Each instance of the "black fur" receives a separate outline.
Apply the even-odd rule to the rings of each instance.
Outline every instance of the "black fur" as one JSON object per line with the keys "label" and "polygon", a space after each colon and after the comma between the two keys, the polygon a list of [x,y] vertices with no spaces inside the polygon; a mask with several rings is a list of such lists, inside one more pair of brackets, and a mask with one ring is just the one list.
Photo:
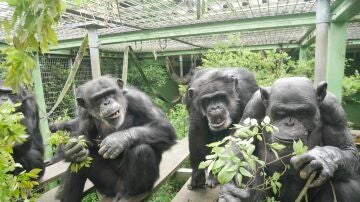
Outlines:
{"label": "black fur", "polygon": [[[190,160],[193,171],[191,184],[189,186],[190,189],[202,187],[205,185],[205,175],[204,171],[198,169],[199,163],[204,160],[206,155],[209,154],[209,150],[205,145],[222,139],[230,133],[229,127],[234,123],[238,123],[242,116],[245,106],[253,94],[258,88],[256,82],[252,73],[242,68],[213,68],[197,70],[190,81],[189,89],[186,95],[185,100],[190,119],[189,134]],[[210,177],[206,183],[211,186],[217,183]]]}
{"label": "black fur", "polygon": [[[125,199],[131,196],[150,191],[155,181],[159,175],[159,165],[163,151],[169,149],[175,142],[175,133],[169,122],[159,108],[154,105],[148,96],[136,89],[131,87],[122,87],[122,81],[108,77],[101,77],[88,82],[81,86],[81,95],[77,98],[79,105],[83,107],[79,112],[79,117],[72,123],[78,123],[80,130],[79,134],[84,134],[89,141],[89,155],[93,160],[90,168],[83,168],[77,173],[71,173],[67,170],[62,188],[58,195],[61,200],[75,202],[81,200],[84,184],[86,179],[90,179],[94,184],[97,190],[108,196]],[[115,148],[124,148],[115,158],[108,157],[106,153],[102,153],[99,149],[108,148],[107,146]],[[125,107],[124,115],[120,109],[120,114],[117,118],[107,119],[109,113],[111,114],[116,107]],[[88,99],[95,93],[103,92],[104,89],[113,89],[112,91],[100,93],[96,101]],[[106,141],[110,138],[115,141]]]}
{"label": "black fur", "polygon": [[22,122],[26,127],[26,131],[29,136],[25,143],[20,144],[16,144],[13,148],[13,155],[15,162],[20,163],[23,168],[18,168],[15,170],[15,174],[19,173],[23,170],[29,171],[35,168],[39,168],[42,169],[38,176],[41,177],[45,170],[45,166],[43,157],[44,149],[42,137],[40,131],[39,124],[39,120],[38,107],[35,98],[31,95],[23,88],[19,89],[19,92],[15,94],[12,93],[10,89],[4,86],[2,81],[0,79],[0,105],[4,102],[17,103],[21,103],[20,107],[15,111],[23,113],[24,117]]}
{"label": "black fur", "polygon": [[[277,200],[286,202],[294,201],[300,192],[311,173],[316,172],[317,174],[308,191],[308,198],[310,202],[317,202],[334,201],[331,183],[333,184],[336,194],[337,201],[351,202],[360,201],[359,155],[354,144],[349,130],[347,126],[346,115],[341,105],[334,95],[326,91],[327,84],[324,82],[315,87],[310,80],[302,77],[295,77],[291,78],[285,78],[277,80],[271,88],[261,88],[260,91],[256,92],[246,107],[243,116],[243,120],[249,117],[258,119],[258,121],[262,121],[265,115],[269,116],[273,124],[278,127],[279,131],[272,134],[264,134],[266,143],[279,142],[287,146],[287,148],[279,152],[279,156],[283,156],[292,152],[292,142],[300,138],[310,150],[304,154],[282,160],[286,163],[291,163],[291,168],[279,179],[282,184],[279,196],[275,196]],[[270,162],[275,159],[275,155],[269,150],[265,151],[263,140],[256,143],[255,154],[261,159]],[[265,196],[273,196],[270,191],[266,193],[253,191],[250,197],[241,199],[241,201],[255,201],[264,200]],[[266,171],[268,175],[272,175],[275,171],[281,173],[284,169],[284,165],[279,161],[266,167]],[[222,188],[224,197],[220,200],[225,202],[224,198],[231,198],[226,195],[238,195],[234,192],[230,194],[230,190]],[[259,175],[253,186],[263,182]]]}

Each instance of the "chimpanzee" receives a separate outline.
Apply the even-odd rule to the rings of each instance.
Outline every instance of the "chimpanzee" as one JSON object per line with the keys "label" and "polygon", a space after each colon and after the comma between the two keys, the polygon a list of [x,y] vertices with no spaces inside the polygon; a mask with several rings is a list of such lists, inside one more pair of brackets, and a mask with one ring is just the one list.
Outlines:
{"label": "chimpanzee", "polygon": [[[98,191],[107,196],[123,199],[145,192],[150,191],[155,181],[159,175],[159,165],[162,156],[162,152],[170,148],[175,142],[176,136],[173,128],[162,112],[152,102],[150,98],[138,90],[132,87],[123,87],[122,80],[113,78],[108,76],[103,76],[87,82],[81,86],[82,92],[77,98],[77,104],[84,109],[80,110],[79,121],[80,134],[84,134],[88,141],[88,149],[84,149],[79,142],[69,142],[64,147],[66,161],[77,162],[84,160],[88,156],[93,158],[92,162],[89,168],[82,168],[76,173],[71,173],[69,169],[64,177],[64,181],[58,194],[58,198],[64,201],[76,202],[81,200],[84,184],[87,178],[92,181]],[[85,117],[82,113],[86,113]]]}
{"label": "chimpanzee", "polygon": [[254,93],[258,88],[253,74],[247,70],[242,68],[213,68],[209,69],[200,69],[195,72],[191,79],[188,90],[185,97],[185,101],[190,118],[189,135],[190,158],[192,170],[192,178],[191,183],[187,188],[192,189],[204,187],[206,182],[209,187],[213,187],[217,182],[213,176],[209,176],[205,181],[205,171],[198,169],[199,163],[204,160],[206,155],[209,154],[209,150],[205,145],[209,143],[220,140],[231,133],[229,129],[233,123],[237,123],[241,118],[246,104]]}
{"label": "chimpanzee", "polygon": [[[338,201],[350,202],[360,201],[359,155],[354,144],[349,130],[347,126],[346,114],[335,96],[327,91],[327,82],[321,82],[315,88],[310,80],[304,77],[280,78],[269,88],[261,88],[257,91],[249,102],[244,111],[243,119],[250,117],[261,121],[265,115],[269,116],[273,123],[280,131],[269,134],[264,134],[265,139],[257,142],[255,153],[261,159],[270,162],[276,158],[273,152],[264,150],[264,140],[268,143],[279,142],[287,146],[284,150],[279,152],[279,157],[292,153],[292,144],[294,140],[301,140],[310,149],[303,154],[284,159],[285,164],[289,162],[291,166],[280,179],[282,185],[279,196],[274,196],[278,201],[295,201],[306,181],[313,172],[317,173],[310,185],[307,195],[309,201],[317,202],[322,201],[334,201],[334,195]],[[237,188],[231,183],[221,187],[222,196],[219,201],[261,201],[265,195],[272,196],[271,193],[255,192]],[[285,169],[281,161],[267,165],[266,169],[267,175],[272,175],[275,171],[280,173]],[[262,176],[255,181],[261,183]]]}
{"label": "chimpanzee", "polygon": [[41,172],[38,174],[40,178],[43,175],[45,168],[44,160],[43,159],[44,149],[42,137],[40,131],[39,124],[39,120],[38,107],[35,98],[26,91],[25,88],[20,88],[18,93],[12,93],[11,89],[3,85],[3,81],[0,79],[0,105],[5,102],[16,103],[22,103],[16,110],[16,112],[21,112],[24,116],[22,122],[26,127],[26,131],[28,136],[27,140],[23,143],[17,143],[13,148],[13,157],[16,163],[22,164],[22,168],[16,169],[14,173],[17,174],[24,170],[29,171],[35,168],[40,168]]}

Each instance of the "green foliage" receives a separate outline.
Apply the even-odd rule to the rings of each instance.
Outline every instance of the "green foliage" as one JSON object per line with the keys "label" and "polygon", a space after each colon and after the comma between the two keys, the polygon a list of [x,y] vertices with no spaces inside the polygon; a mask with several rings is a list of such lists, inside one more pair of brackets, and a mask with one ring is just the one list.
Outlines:
{"label": "green foliage", "polygon": [[98,202],[99,200],[96,192],[92,192],[83,197],[82,202]]}
{"label": "green foliage", "polygon": [[16,144],[20,144],[26,141],[27,138],[25,126],[20,123],[23,118],[23,114],[15,112],[15,108],[20,106],[20,104],[13,105],[9,103],[5,103],[0,106],[0,201],[15,201],[19,199],[35,201],[35,196],[30,194],[32,189],[39,183],[36,180],[41,169],[34,169],[28,172],[24,171],[17,175],[13,175],[12,172],[17,168],[21,168],[22,166],[15,162],[11,154],[13,153],[13,146]]}
{"label": "green foliage", "polygon": [[57,45],[57,35],[53,25],[59,21],[61,14],[61,12],[65,10],[65,2],[62,0],[2,0],[15,9],[11,19],[5,19],[0,22],[0,27],[5,31],[7,43],[12,46],[3,50],[2,52],[5,56],[6,61],[1,64],[1,68],[6,70],[7,72],[5,80],[5,84],[11,87],[16,92],[21,84],[29,85],[31,82],[30,72],[34,69],[35,63],[32,58],[34,52],[40,51],[42,53],[48,52],[49,44]]}
{"label": "green foliage", "polygon": [[167,116],[171,123],[175,129],[178,139],[181,139],[187,136],[188,132],[188,114],[186,108],[184,104],[176,104],[175,106],[171,108],[167,114]]}
{"label": "green foliage", "polygon": [[239,48],[234,51],[230,51],[229,46],[225,44],[217,47],[205,54],[203,60],[203,65],[205,68],[214,67],[245,67],[251,71],[256,72],[256,79],[260,85],[268,86],[272,84],[275,80],[281,77],[288,76],[306,76],[312,78],[313,73],[314,61],[312,60],[302,60],[298,62],[293,61],[289,55],[285,52],[277,52],[273,50],[269,50],[256,52],[253,52],[247,49]]}
{"label": "green foliage", "polygon": [[145,61],[141,61],[142,69],[151,86],[150,86],[144,81],[136,67],[130,65],[128,72],[128,82],[132,85],[138,88],[148,94],[152,94],[153,93],[151,89],[152,86],[155,90],[156,89],[163,87],[166,83],[168,78],[168,75],[164,67],[159,63],[155,61],[151,60],[143,60]]}
{"label": "green foliage", "polygon": [[[84,136],[82,135],[81,135],[77,137],[71,137],[69,133],[65,131],[56,131],[58,132],[52,134],[48,140],[48,143],[52,145],[57,147],[58,146],[67,144],[69,142],[80,142],[81,145],[85,148],[87,148],[86,140]],[[87,157],[84,161],[78,162],[73,162],[70,164],[70,168],[71,172],[78,172],[81,168],[86,167],[90,167],[90,166],[92,159],[91,157]]]}
{"label": "green foliage", "polygon": [[144,201],[149,202],[169,202],[174,198],[177,193],[181,188],[184,185],[185,181],[176,179],[170,179],[161,186],[155,193],[151,195],[152,196]]}
{"label": "green foliage", "polygon": [[9,47],[1,51],[5,54],[5,59],[0,65],[0,69],[5,72],[6,72],[5,76],[4,85],[9,86],[16,91],[19,87],[20,81],[22,81],[26,86],[30,86],[31,84],[31,72],[35,67],[35,62],[30,54],[25,52],[25,51],[17,49],[13,47]]}
{"label": "green foliage", "polygon": [[[285,173],[289,166],[281,160],[288,157],[306,152],[307,148],[300,140],[293,143],[294,152],[280,157],[277,153],[287,147],[277,142],[271,143],[266,143],[263,131],[270,133],[277,132],[278,130],[275,126],[271,125],[269,117],[265,117],[263,121],[259,124],[255,119],[246,118],[243,124],[234,124],[234,128],[236,131],[233,136],[226,136],[223,140],[206,145],[211,148],[211,154],[206,156],[206,160],[200,163],[199,168],[204,170],[206,167],[206,172],[211,173],[216,176],[220,184],[226,184],[233,180],[236,183],[237,187],[243,188],[247,188],[250,190],[255,189],[260,191],[264,191],[268,189],[272,189],[272,192],[277,196],[282,185],[279,181],[280,177]],[[268,176],[265,171],[266,166],[279,160],[284,166],[282,173],[275,172],[272,176]],[[256,156],[254,155],[255,147],[254,143],[255,139],[264,143],[265,147],[265,161],[261,160]],[[255,187],[251,187],[251,184],[254,180],[257,172],[260,176],[264,176],[264,183]],[[266,161],[267,151],[271,151],[276,157],[276,159],[270,162]],[[272,200],[270,197],[266,200]]]}
{"label": "green foliage", "polygon": [[360,75],[358,71],[356,70],[354,75],[348,76],[349,77],[344,77],[343,82],[343,94],[344,100],[342,100],[346,103],[360,103]]}

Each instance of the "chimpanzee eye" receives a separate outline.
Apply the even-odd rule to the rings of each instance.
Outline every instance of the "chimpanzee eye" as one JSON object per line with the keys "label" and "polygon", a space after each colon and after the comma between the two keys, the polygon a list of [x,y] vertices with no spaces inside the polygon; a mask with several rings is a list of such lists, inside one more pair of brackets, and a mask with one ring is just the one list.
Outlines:
{"label": "chimpanzee eye", "polygon": [[282,111],[276,111],[276,116],[281,117],[282,117],[286,116],[286,112]]}

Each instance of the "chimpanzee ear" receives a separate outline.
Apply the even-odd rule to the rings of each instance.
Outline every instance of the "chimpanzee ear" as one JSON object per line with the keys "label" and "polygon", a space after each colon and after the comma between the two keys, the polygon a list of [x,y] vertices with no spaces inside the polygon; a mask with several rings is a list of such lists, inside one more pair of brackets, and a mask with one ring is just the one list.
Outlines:
{"label": "chimpanzee ear", "polygon": [[316,94],[318,102],[322,102],[324,99],[327,93],[327,84],[328,86],[327,82],[323,81],[319,83],[316,88]]}
{"label": "chimpanzee ear", "polygon": [[194,89],[193,88],[189,88],[187,93],[189,98],[192,98],[194,94]]}
{"label": "chimpanzee ear", "polygon": [[260,90],[261,98],[266,108],[268,106],[269,98],[270,92],[269,94],[269,89],[264,87],[260,87],[259,90]]}
{"label": "chimpanzee ear", "polygon": [[122,89],[124,86],[124,81],[121,79],[116,79],[116,81],[120,89]]}
{"label": "chimpanzee ear", "polygon": [[76,100],[79,106],[84,107],[82,108],[86,108],[86,103],[84,99],[85,98],[79,97],[77,97]]}

